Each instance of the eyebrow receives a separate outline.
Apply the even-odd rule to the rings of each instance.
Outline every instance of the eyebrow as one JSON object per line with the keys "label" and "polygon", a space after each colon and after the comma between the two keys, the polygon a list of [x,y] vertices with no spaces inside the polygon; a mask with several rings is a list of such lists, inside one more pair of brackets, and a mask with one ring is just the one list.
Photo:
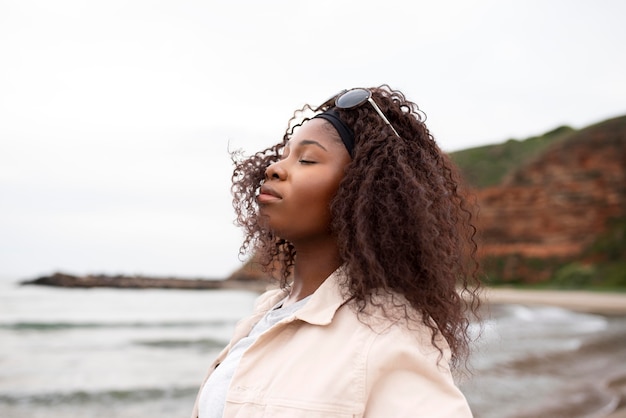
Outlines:
{"label": "eyebrow", "polygon": [[317,141],[313,140],[306,139],[301,141],[296,145],[299,146],[314,145],[324,150],[324,151],[328,151],[327,148]]}

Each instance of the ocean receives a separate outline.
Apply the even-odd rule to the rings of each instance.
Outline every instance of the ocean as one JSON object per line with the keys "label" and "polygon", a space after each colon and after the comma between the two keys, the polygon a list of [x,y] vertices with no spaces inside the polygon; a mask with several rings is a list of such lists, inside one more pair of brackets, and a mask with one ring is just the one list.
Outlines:
{"label": "ocean", "polygon": [[[3,280],[0,284],[0,418],[59,418],[82,417],[183,418],[190,414],[197,389],[212,359],[227,342],[237,320],[249,314],[257,293],[227,290],[97,289],[68,289],[38,286],[21,286]],[[491,306],[488,319],[474,330],[483,329],[470,362],[473,373],[459,383],[477,418],[527,418],[534,417],[601,418],[615,408],[620,398],[608,388],[626,384],[626,317],[610,317],[577,313],[558,308],[511,305]]]}

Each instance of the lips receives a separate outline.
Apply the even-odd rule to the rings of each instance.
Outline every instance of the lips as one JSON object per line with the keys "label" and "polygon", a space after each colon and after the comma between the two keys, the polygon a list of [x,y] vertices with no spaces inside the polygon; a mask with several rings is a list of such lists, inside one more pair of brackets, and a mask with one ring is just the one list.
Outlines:
{"label": "lips", "polygon": [[260,192],[257,198],[259,203],[267,203],[278,200],[282,199],[282,196],[271,187],[266,185],[260,187]]}

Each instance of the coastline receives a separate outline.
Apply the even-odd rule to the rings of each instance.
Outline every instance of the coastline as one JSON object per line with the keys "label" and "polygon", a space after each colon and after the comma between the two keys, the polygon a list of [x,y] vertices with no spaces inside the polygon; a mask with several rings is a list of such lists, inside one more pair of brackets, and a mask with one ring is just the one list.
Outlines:
{"label": "coastline", "polygon": [[[558,307],[578,312],[608,316],[626,316],[626,293],[595,292],[578,290],[536,290],[505,288],[486,288],[482,297],[486,305],[497,304],[503,304],[540,305]],[[608,413],[604,418],[626,418],[626,378],[618,377],[605,383],[610,390],[619,400],[614,410]]]}
{"label": "coastline", "polygon": [[545,305],[559,307],[573,311],[610,316],[619,316],[626,315],[626,293],[597,292],[577,290],[536,290],[505,288],[487,288],[482,296],[484,301],[488,304],[513,304],[536,305]]}
{"label": "coastline", "polygon": [[131,289],[177,289],[200,290],[243,290],[261,293],[268,289],[269,282],[258,278],[244,275],[239,275],[224,279],[210,279],[202,278],[194,279],[174,277],[151,277],[135,275],[106,275],[102,274],[78,276],[59,272],[50,275],[19,282],[20,285],[38,285],[68,288],[108,288]]}
{"label": "coastline", "polygon": [[[572,365],[572,372],[561,374],[562,380],[556,383],[568,382],[567,376],[572,376],[572,381],[577,380],[572,391],[559,391],[559,395],[547,400],[555,402],[520,404],[529,408],[527,416],[568,416],[569,411],[575,411],[580,416],[592,416],[581,414],[579,410],[591,411],[590,407],[600,406],[593,416],[597,418],[626,418],[626,370],[623,366],[624,356],[616,354],[626,346],[623,339],[626,329],[626,293],[608,293],[581,291],[534,290],[511,288],[494,288],[484,287],[481,295],[485,309],[484,316],[488,317],[490,304],[498,319],[503,311],[512,314],[505,318],[513,318],[513,322],[505,321],[505,329],[514,331],[504,334],[509,342],[506,348],[519,349],[516,335],[521,331],[520,344],[528,343],[525,336],[558,339],[562,328],[575,327],[579,316],[567,312],[559,313],[547,308],[549,322],[550,315],[556,315],[558,328],[551,327],[541,332],[540,336],[527,333],[542,329],[541,324],[545,316],[540,314],[538,318],[533,314],[536,310],[543,312],[542,306],[552,306],[575,311],[591,313],[598,318],[582,316],[583,327],[589,320],[592,324],[615,323],[620,324],[620,333],[611,335],[606,339],[592,339],[596,344],[581,350],[576,350],[553,357],[549,356],[543,361],[519,362],[510,366],[520,374],[510,374],[521,377],[507,380],[517,382],[517,386],[507,388],[507,382],[502,380],[503,391],[499,392],[492,384],[500,381],[499,370],[495,374],[487,371],[481,384],[476,409],[480,410],[481,402],[488,402],[498,406],[501,402],[512,403],[506,399],[507,393],[515,394],[526,385],[540,384],[542,376],[549,376],[552,371],[558,374],[556,367]],[[168,298],[167,311],[174,314],[178,305],[170,302],[184,301],[185,312],[189,307],[193,313],[190,318],[195,320],[198,312],[211,311],[222,311],[215,306],[216,301],[226,300],[230,297],[242,297],[244,302],[250,303],[256,295],[237,292],[191,292],[160,292],[147,292],[138,299],[137,292],[126,293],[123,289],[119,292],[90,292],[93,302],[103,302],[98,305],[105,308],[99,311],[104,319],[109,317],[109,306],[124,306],[130,301],[134,311],[139,303],[142,310],[158,313],[158,324],[154,326],[133,328],[132,345],[139,347],[155,347],[156,351],[161,352],[167,347],[175,348],[176,352],[182,352],[185,346],[190,350],[184,354],[186,358],[195,355],[197,348],[203,344],[213,344],[204,340],[204,335],[195,335],[196,331],[205,332],[193,327],[192,332],[178,335],[178,327],[166,326],[162,328],[154,328],[160,324],[169,322],[162,319],[163,296]],[[29,312],[36,307],[39,312],[56,312],[60,300],[66,301],[61,305],[71,307],[68,311],[80,310],[85,292],[55,292],[55,297],[50,298],[46,291],[24,289],[25,296],[21,299],[24,312]],[[186,279],[184,283],[174,280],[166,286],[166,278],[147,280],[134,276],[135,281],[115,280],[99,277],[100,281],[87,281],[73,284],[91,285],[102,284],[125,286],[133,288],[146,288],[150,285],[174,288],[190,289],[191,284],[198,285],[195,280]],[[91,322],[85,320],[84,314],[75,317],[78,328],[71,328],[73,332],[111,333],[116,335],[128,333],[124,327],[120,329],[115,320],[109,326],[92,328],[83,328]],[[586,388],[594,388],[590,393],[599,393],[600,397],[582,396],[579,404],[580,410],[570,397],[588,393]],[[248,283],[232,283],[243,290],[257,292],[251,290],[252,280]],[[7,332],[22,335],[23,329],[19,325],[15,329],[7,327]],[[40,335],[55,339],[54,334],[46,329]],[[97,403],[99,398],[98,391],[92,391],[92,401]],[[523,316],[521,321],[516,320],[519,312],[532,314],[528,317]],[[154,339],[155,344],[142,344],[142,333],[146,333],[145,340],[149,343]],[[532,308],[507,307],[508,305],[526,305]],[[505,416],[517,416],[514,408]],[[14,294],[18,297],[21,293],[19,288],[14,288]],[[493,414],[494,409],[489,409],[490,417],[497,417],[498,413]],[[41,299],[33,300],[29,295],[40,295]],[[28,333],[38,332],[36,328],[27,328]],[[498,347],[490,353],[498,356]],[[66,320],[59,321],[62,327],[66,322],[74,323]],[[47,302],[55,303],[44,310]],[[201,282],[202,285],[213,285],[218,283],[207,283]],[[40,350],[38,341],[33,347]],[[594,367],[593,373],[584,372]],[[102,294],[110,299],[100,299]],[[219,286],[223,289],[225,284],[220,282]],[[137,409],[143,411],[138,402]],[[180,298],[174,297],[180,294],[184,296]],[[227,303],[229,307],[237,304]],[[21,416],[21,413],[9,415]],[[152,304],[151,300],[160,301]],[[559,403],[562,398],[565,404]],[[78,404],[72,407],[81,408]],[[107,319],[103,323],[110,324]],[[137,393],[142,393],[140,387]],[[531,306],[538,306],[537,310]]]}

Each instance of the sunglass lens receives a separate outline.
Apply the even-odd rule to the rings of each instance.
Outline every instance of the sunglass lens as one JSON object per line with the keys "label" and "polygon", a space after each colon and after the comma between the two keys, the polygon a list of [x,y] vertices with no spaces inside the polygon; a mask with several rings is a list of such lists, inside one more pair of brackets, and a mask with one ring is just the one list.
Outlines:
{"label": "sunglass lens", "polygon": [[357,106],[365,102],[370,96],[370,91],[363,89],[354,89],[346,92],[338,97],[335,102],[336,107],[340,108],[349,109]]}

